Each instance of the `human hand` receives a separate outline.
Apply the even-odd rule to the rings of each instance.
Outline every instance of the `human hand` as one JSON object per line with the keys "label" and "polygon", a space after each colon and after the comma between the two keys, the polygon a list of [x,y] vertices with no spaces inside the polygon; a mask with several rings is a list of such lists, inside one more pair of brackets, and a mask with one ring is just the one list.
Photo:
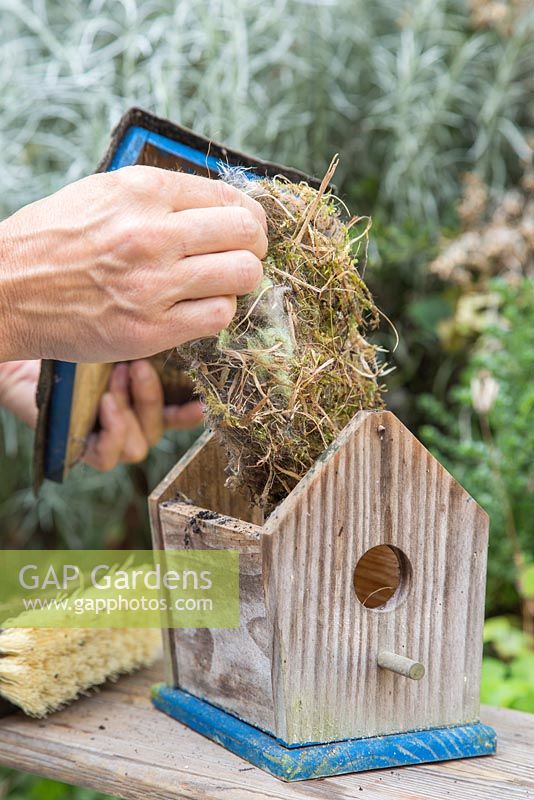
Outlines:
{"label": "human hand", "polygon": [[163,388],[157,373],[148,360],[140,360],[119,364],[114,367],[107,392],[102,397],[99,410],[100,430],[90,435],[82,461],[102,471],[108,471],[119,463],[134,463],[144,460],[150,448],[159,441],[166,429],[189,429],[198,426],[203,421],[203,410],[200,402],[195,400],[182,405],[164,406]]}
{"label": "human hand", "polygon": [[258,202],[224,182],[145,166],[134,166],[90,176],[26,207],[0,223],[0,360],[50,358],[77,361],[112,362],[151,355],[200,337],[215,335],[230,322],[236,308],[236,296],[252,291],[262,279],[261,261],[267,250],[265,213]]}
{"label": "human hand", "polygon": [[[203,417],[201,405],[197,400],[181,406],[164,406],[162,385],[156,372],[148,361],[141,360],[125,364],[119,364],[114,367],[107,392],[102,398],[99,409],[100,430],[90,435],[83,461],[102,471],[110,470],[120,462],[133,463],[144,459],[150,447],[160,439],[165,429],[193,428],[201,423]],[[36,391],[40,368],[40,361],[18,361],[0,364],[0,404],[10,410],[31,428],[35,427],[37,418]]]}

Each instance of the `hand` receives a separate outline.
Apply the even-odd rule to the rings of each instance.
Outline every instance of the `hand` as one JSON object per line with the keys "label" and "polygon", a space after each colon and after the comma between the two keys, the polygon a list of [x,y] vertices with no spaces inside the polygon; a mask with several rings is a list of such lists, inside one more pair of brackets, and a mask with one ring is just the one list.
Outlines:
{"label": "hand", "polygon": [[119,364],[114,367],[111,377],[108,392],[103,395],[99,410],[100,431],[90,435],[83,460],[98,470],[109,471],[119,463],[134,463],[144,460],[150,448],[159,441],[165,430],[194,428],[200,424],[204,418],[200,401],[192,401],[180,406],[164,406],[163,389],[157,373],[147,360],[139,360],[125,364]]}
{"label": "hand", "polygon": [[[107,393],[102,397],[99,410],[100,431],[90,435],[83,461],[102,471],[110,470],[120,462],[133,463],[144,459],[150,447],[160,439],[165,429],[193,428],[201,423],[203,417],[201,405],[197,400],[181,406],[164,406],[162,387],[157,373],[148,361],[142,360],[114,366]],[[40,367],[40,361],[19,361],[0,364],[0,404],[13,412],[24,422],[33,428],[37,421],[36,390]]]}
{"label": "hand", "polygon": [[51,358],[73,361],[112,362],[151,355],[200,337],[215,335],[230,322],[236,308],[236,296],[255,290],[262,277],[261,261],[267,250],[265,212],[257,202],[224,182],[145,166],[134,166],[108,173],[94,175],[70,185],[51,196],[30,205],[0,223],[0,360]]}

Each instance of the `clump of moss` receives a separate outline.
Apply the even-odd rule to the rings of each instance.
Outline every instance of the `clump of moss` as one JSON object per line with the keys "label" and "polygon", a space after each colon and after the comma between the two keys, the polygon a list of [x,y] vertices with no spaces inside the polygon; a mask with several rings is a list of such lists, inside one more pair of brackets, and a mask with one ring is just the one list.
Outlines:
{"label": "clump of moss", "polygon": [[204,400],[210,425],[218,430],[228,453],[229,485],[247,485],[255,502],[269,510],[288,494],[357,411],[382,407],[380,376],[385,368],[379,363],[378,348],[367,341],[366,334],[379,324],[379,312],[357,268],[359,251],[365,253],[370,221],[359,217],[343,223],[339,203],[327,189],[335,168],[334,161],[319,190],[305,183],[293,184],[282,178],[247,180],[243,173],[230,171],[226,178],[255,197],[265,209],[268,223],[269,250],[264,263],[264,278],[257,291],[239,299],[235,319],[219,336],[190,343],[182,351],[194,380]]}

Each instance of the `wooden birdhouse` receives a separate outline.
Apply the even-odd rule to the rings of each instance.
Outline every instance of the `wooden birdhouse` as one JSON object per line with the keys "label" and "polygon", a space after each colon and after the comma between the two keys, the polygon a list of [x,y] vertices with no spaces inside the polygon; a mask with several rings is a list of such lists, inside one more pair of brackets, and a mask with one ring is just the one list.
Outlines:
{"label": "wooden birdhouse", "polygon": [[[493,729],[478,723],[480,676],[488,520],[481,508],[390,412],[361,412],[355,417],[302,480],[266,519],[244,493],[226,487],[226,459],[215,434],[206,432],[153,493],[149,502],[155,549],[236,550],[240,556],[240,627],[235,629],[178,629],[164,631],[167,661],[167,685],[154,689],[154,705],[279,777],[289,780],[492,753],[496,747]],[[108,382],[111,365],[44,361],[39,385],[35,464],[35,487],[45,478],[61,482],[78,460],[97,418],[99,402]],[[134,108],[121,119],[99,170],[115,170],[134,163],[218,177],[226,165],[241,167],[259,177],[280,175],[318,187],[317,181],[294,170],[240,153]],[[155,358],[169,403],[191,399],[191,386],[173,378],[166,353]]]}
{"label": "wooden birdhouse", "polygon": [[391,412],[359,412],[287,498],[265,519],[243,494],[225,487],[225,459],[215,433],[205,433],[154,492],[149,500],[155,549],[234,549],[240,552],[241,625],[238,629],[178,629],[165,631],[169,686],[156,689],[155,705],[283,779],[292,780],[366,769],[485,754],[495,751],[495,733],[478,722],[488,522],[486,513]]}

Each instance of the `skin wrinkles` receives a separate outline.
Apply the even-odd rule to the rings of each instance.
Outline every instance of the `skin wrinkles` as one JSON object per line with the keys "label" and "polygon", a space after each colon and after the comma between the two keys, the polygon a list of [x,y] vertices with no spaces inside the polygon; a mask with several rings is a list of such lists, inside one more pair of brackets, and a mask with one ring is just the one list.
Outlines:
{"label": "skin wrinkles", "polygon": [[233,188],[208,179],[146,167],[133,167],[88,177],[22,210],[0,223],[0,248],[5,254],[0,275],[0,360],[51,357],[74,361],[115,361],[140,358],[218,331],[230,322],[236,296],[254,290],[262,278],[261,261],[267,250],[265,213],[256,201]]}
{"label": "skin wrinkles", "polygon": [[119,462],[131,463],[143,459],[165,429],[194,427],[202,421],[202,407],[197,400],[181,406],[165,406],[160,379],[146,357],[194,339],[216,334],[229,323],[236,309],[236,296],[254,290],[262,278],[261,261],[267,248],[265,212],[257,202],[236,189],[216,181],[149,167],[130,167],[115,172],[90,176],[26,207],[0,223],[0,403],[33,428],[37,414],[35,395],[41,357],[80,362],[117,362],[98,410],[99,431],[90,435],[83,461],[100,470],[112,469]]}

